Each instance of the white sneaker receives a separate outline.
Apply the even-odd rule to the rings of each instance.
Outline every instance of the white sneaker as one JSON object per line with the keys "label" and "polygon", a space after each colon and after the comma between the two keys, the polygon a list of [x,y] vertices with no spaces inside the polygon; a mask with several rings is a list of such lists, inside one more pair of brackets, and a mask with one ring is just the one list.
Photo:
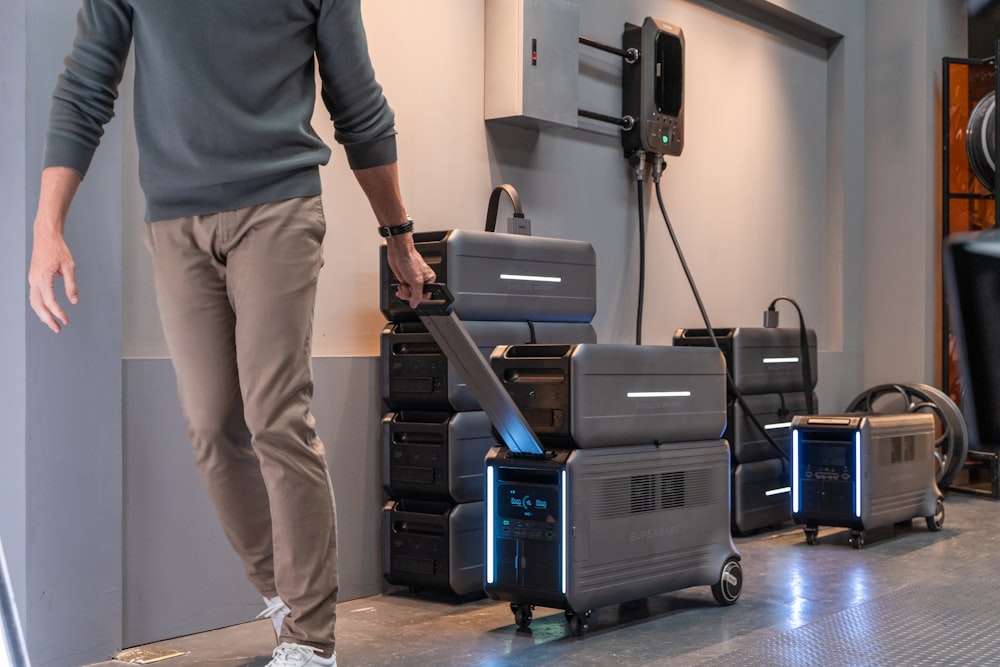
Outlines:
{"label": "white sneaker", "polygon": [[291,643],[282,643],[273,651],[272,659],[266,667],[294,667],[311,666],[336,667],[336,658],[335,654],[328,658],[320,657],[320,650],[310,646]]}
{"label": "white sneaker", "polygon": [[280,636],[282,625],[285,617],[290,613],[290,608],[282,601],[280,597],[276,596],[272,598],[263,597],[266,607],[261,613],[256,616],[256,619],[270,618],[274,628],[276,642]]}

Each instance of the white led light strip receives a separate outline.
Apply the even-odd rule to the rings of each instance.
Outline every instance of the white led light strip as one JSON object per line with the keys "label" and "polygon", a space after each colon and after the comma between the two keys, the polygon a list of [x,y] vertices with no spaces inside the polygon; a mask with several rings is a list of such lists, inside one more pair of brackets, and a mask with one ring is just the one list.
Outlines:
{"label": "white led light strip", "polygon": [[765,496],[773,496],[783,494],[790,493],[792,487],[782,487],[780,488],[772,489],[765,492]]}
{"label": "white led light strip", "polygon": [[507,280],[535,282],[561,283],[562,278],[557,276],[537,276],[513,274],[500,274],[500,278],[503,280]]}
{"label": "white led light strip", "polygon": [[777,364],[798,363],[800,359],[797,357],[777,357],[773,358],[765,358],[761,361],[766,364]]}
{"label": "white led light strip", "polygon": [[856,465],[855,478],[855,514],[859,519],[862,515],[862,472],[861,449],[861,432],[857,431],[855,441],[855,461]]}
{"label": "white led light strip", "polygon": [[647,392],[627,392],[627,398],[648,398],[671,397],[691,397],[691,391],[649,391]]}
{"label": "white led light strip", "polygon": [[792,433],[793,440],[792,453],[792,513],[799,513],[799,432],[796,428]]}
{"label": "white led light strip", "polygon": [[779,423],[773,423],[764,425],[764,430],[770,430],[790,428],[791,426],[791,422],[783,422]]}

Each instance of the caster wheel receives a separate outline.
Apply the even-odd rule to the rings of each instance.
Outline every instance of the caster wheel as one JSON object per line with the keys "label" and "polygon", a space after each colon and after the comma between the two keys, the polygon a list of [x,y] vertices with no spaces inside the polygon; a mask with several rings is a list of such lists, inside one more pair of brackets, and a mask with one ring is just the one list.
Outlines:
{"label": "caster wheel", "polygon": [[806,527],[804,531],[806,542],[809,545],[815,545],[817,541],[818,532],[818,528],[812,528]]}
{"label": "caster wheel", "polygon": [[583,614],[568,611],[565,614],[570,632],[575,636],[580,637],[586,634],[589,628],[588,622],[591,611],[584,612]]}
{"label": "caster wheel", "polygon": [[711,586],[711,590],[714,598],[721,605],[726,606],[734,604],[738,599],[741,593],[743,577],[742,568],[738,560],[731,558],[726,561],[722,569],[719,582]]}
{"label": "caster wheel", "polygon": [[864,531],[858,531],[852,530],[849,541],[851,545],[854,549],[860,549],[864,544]]}
{"label": "caster wheel", "polygon": [[512,603],[510,606],[513,613],[515,622],[518,627],[524,629],[528,628],[531,624],[532,620],[532,609],[531,605],[521,605]]}
{"label": "caster wheel", "polygon": [[943,498],[939,497],[936,502],[935,514],[932,516],[926,517],[927,528],[934,533],[942,529],[945,516],[945,511]]}

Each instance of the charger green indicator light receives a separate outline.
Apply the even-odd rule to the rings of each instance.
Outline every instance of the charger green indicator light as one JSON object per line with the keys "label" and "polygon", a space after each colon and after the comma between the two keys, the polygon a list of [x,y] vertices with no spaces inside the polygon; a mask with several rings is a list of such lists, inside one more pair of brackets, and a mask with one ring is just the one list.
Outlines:
{"label": "charger green indicator light", "polygon": [[663,144],[668,144],[670,140],[669,136],[667,135],[663,135],[661,139]]}

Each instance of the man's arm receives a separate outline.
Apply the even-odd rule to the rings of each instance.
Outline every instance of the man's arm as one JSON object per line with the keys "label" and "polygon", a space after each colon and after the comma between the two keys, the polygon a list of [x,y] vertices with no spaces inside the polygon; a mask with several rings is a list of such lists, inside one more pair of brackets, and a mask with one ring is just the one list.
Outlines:
{"label": "man's arm", "polygon": [[55,278],[60,275],[63,279],[66,296],[70,303],[76,304],[78,300],[74,260],[64,240],[63,232],[70,204],[82,179],[78,171],[65,167],[49,167],[42,170],[40,198],[33,229],[33,246],[28,278],[30,290],[29,295],[31,307],[37,315],[53,332],[60,333],[61,325],[68,325],[68,318],[55,296]]}
{"label": "man's arm", "polygon": [[[373,211],[380,226],[395,226],[406,222],[407,216],[400,192],[397,166],[395,162],[391,164],[363,169],[357,169],[353,172],[370,203]],[[387,255],[389,266],[401,284],[396,295],[410,303],[411,307],[416,307],[424,296],[424,285],[435,280],[435,274],[415,249],[412,232],[388,237],[387,242]]]}

